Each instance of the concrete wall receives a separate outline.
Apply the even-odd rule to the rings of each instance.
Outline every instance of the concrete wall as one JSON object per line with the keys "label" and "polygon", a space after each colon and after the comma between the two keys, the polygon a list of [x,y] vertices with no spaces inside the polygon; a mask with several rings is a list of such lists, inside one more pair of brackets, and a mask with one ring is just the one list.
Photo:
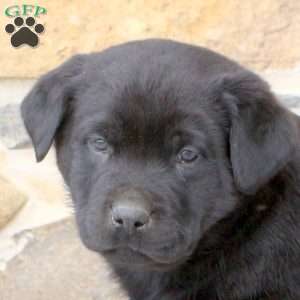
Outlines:
{"label": "concrete wall", "polygon": [[[40,45],[35,49],[25,46],[15,49],[10,45],[9,36],[4,30],[0,30],[0,55],[1,59],[0,77],[10,77],[33,78],[56,66],[74,53],[97,51],[114,44],[134,39],[141,39],[155,37],[170,38],[193,43],[210,47],[234,58],[246,65],[259,71],[267,69],[292,68],[300,62],[300,1],[294,0],[253,0],[249,1],[233,0],[143,0],[91,0],[87,1],[75,0],[40,0],[38,1],[28,1],[32,4],[37,3],[48,10],[47,15],[38,17],[37,21],[45,26],[45,32],[40,35]],[[6,7],[16,3],[22,4],[24,1],[1,0],[0,8],[3,12]],[[4,29],[5,25],[13,20],[3,14],[0,19],[0,27]]]}

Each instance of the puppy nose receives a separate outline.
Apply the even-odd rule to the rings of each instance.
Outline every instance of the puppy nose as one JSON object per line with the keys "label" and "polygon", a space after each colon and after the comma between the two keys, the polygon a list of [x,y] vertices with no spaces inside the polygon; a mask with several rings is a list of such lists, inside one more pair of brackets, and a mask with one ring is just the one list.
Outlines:
{"label": "puppy nose", "polygon": [[120,227],[129,233],[131,233],[137,230],[141,229],[145,227],[145,225],[149,223],[150,217],[149,213],[144,209],[142,207],[138,207],[133,204],[127,203],[120,203],[113,206],[112,211],[112,220],[115,227]]}
{"label": "puppy nose", "polygon": [[150,220],[150,212],[151,210],[148,199],[149,201],[150,196],[147,192],[136,188],[127,187],[123,187],[116,190],[112,195],[113,201],[111,213],[112,223],[115,228],[121,229],[125,232],[132,234],[138,230],[145,229]]}

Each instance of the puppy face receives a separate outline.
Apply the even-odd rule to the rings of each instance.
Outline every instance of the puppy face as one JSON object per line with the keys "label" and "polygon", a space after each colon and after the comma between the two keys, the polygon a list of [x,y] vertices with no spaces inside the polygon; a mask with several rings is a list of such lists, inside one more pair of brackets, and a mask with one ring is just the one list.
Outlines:
{"label": "puppy face", "polygon": [[[193,105],[187,97],[176,99],[176,94],[171,96],[159,91],[161,83],[154,87],[156,93],[152,93],[145,82],[136,82],[131,88],[119,87],[119,95],[110,95],[106,101],[94,101],[91,95],[102,93],[94,88],[88,89],[74,101],[74,113],[69,122],[77,126],[67,126],[61,131],[66,133],[58,137],[58,158],[64,162],[63,148],[72,158],[69,163],[71,167],[68,175],[70,188],[75,204],[81,236],[86,246],[93,250],[98,251],[119,262],[134,264],[148,263],[153,264],[172,264],[187,258],[193,251],[202,235],[211,225],[233,209],[235,202],[231,187],[228,156],[226,152],[226,132],[211,118],[209,110],[205,110],[205,105]],[[130,216],[140,211],[145,213],[148,220],[143,220],[143,216]],[[119,225],[114,214],[120,210]],[[70,139],[65,145],[65,134],[71,134]],[[218,111],[219,118],[225,118]],[[127,209],[129,216],[121,209]]]}
{"label": "puppy face", "polygon": [[[59,167],[71,192],[74,203],[79,230],[82,240],[87,247],[104,255],[113,263],[134,267],[140,266],[152,268],[167,269],[182,263],[192,254],[210,228],[240,205],[240,193],[254,193],[277,173],[287,162],[292,150],[292,142],[285,133],[293,131],[293,124],[286,112],[279,106],[265,84],[256,76],[223,57],[203,49],[165,41],[148,41],[124,45],[97,55],[75,57],[60,68],[44,76],[22,104],[22,112],[26,127],[33,140],[38,160],[43,159],[55,137]],[[261,159],[269,161],[269,165],[264,165]]]}

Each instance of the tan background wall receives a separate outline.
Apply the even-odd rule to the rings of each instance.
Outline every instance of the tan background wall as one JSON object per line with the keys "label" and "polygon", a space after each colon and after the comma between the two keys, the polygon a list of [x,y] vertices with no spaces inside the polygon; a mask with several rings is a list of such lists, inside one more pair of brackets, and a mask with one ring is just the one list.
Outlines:
{"label": "tan background wall", "polygon": [[[207,46],[222,52],[259,71],[268,69],[290,68],[300,63],[300,0],[252,0],[248,1],[234,0],[127,0],[95,0],[85,1],[79,0],[23,1],[1,0],[0,8],[2,12],[0,20],[0,54],[1,60],[0,77],[34,78],[57,65],[74,53],[96,51],[124,41],[154,37],[165,37]],[[38,21],[45,25],[46,30],[40,37],[40,45],[35,49],[25,46],[15,49],[10,45],[9,36],[4,30],[5,25],[13,20],[4,15],[4,9],[8,6],[25,3],[30,4],[36,3],[48,9],[47,15],[39,17]]]}

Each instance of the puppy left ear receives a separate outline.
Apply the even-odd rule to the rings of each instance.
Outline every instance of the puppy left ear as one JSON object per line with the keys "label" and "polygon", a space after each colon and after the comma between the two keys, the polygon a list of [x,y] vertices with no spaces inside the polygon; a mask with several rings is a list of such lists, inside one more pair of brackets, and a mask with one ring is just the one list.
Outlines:
{"label": "puppy left ear", "polygon": [[231,76],[224,76],[222,81],[223,99],[227,104],[230,109],[231,115],[231,126],[229,142],[230,144],[230,156],[233,172],[234,179],[239,190],[246,194],[253,194],[261,187],[274,177],[291,160],[297,138],[297,130],[296,119],[293,114],[280,105],[267,84],[254,74],[249,72],[244,73]]}
{"label": "puppy left ear", "polygon": [[79,81],[78,76],[80,76],[85,59],[85,55],[76,55],[59,67],[42,76],[25,98],[21,105],[21,112],[24,124],[33,144],[37,161],[41,161],[46,155],[55,137],[56,132],[62,121],[74,92],[74,88]]}

